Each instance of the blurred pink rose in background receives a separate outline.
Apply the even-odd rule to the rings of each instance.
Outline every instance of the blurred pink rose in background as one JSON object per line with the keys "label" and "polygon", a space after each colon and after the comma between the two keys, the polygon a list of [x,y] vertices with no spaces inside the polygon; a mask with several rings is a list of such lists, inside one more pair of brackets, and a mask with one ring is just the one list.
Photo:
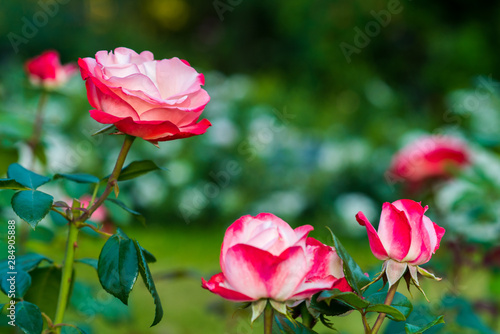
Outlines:
{"label": "blurred pink rose in background", "polygon": [[411,183],[418,183],[426,180],[432,178],[448,177],[452,175],[451,169],[462,168],[469,164],[469,155],[467,145],[459,139],[448,136],[444,136],[432,135],[419,138],[403,148],[393,158],[389,172],[396,178],[401,178]]}
{"label": "blurred pink rose in background", "polygon": [[[103,204],[94,211],[89,219],[97,223],[104,223],[108,216],[108,214],[106,209]],[[83,207],[87,209],[92,198],[91,196],[85,195],[79,199],[79,200]]]}
{"label": "blurred pink rose in background", "polygon": [[417,266],[428,262],[439,247],[442,238],[446,230],[433,222],[424,214],[428,207],[422,207],[420,203],[406,199],[402,199],[391,203],[384,203],[377,232],[362,212],[357,213],[356,218],[360,225],[365,226],[367,230],[370,246],[374,256],[381,260],[385,260],[384,266],[390,286],[400,279],[408,268],[413,279],[417,281]]}
{"label": "blurred pink rose in background", "polygon": [[342,263],[334,248],[328,246],[306,235],[314,228],[309,225],[300,226],[294,230],[284,221],[272,214],[262,213],[254,217],[248,215],[242,217],[233,223],[226,231],[220,254],[220,264],[222,272],[212,277],[208,282],[202,279],[202,287],[231,301],[256,301],[260,299],[269,299],[280,302],[307,299],[319,291],[337,288],[343,291],[352,291],[344,277]]}
{"label": "blurred pink rose in background", "polygon": [[99,51],[94,58],[78,59],[82,77],[86,82],[87,92],[89,102],[94,109],[90,111],[91,117],[100,123],[109,124],[114,124],[119,131],[133,136],[140,137],[154,143],[193,136],[203,134],[211,124],[207,119],[197,121],[210,98],[207,92],[200,87],[204,84],[204,76],[191,67],[186,61],[177,58],[156,60],[151,52],[145,50],[139,54],[130,49],[121,47],[110,52],[104,51]]}
{"label": "blurred pink rose in background", "polygon": [[67,82],[70,77],[76,73],[77,68],[75,64],[61,65],[58,52],[53,50],[49,50],[44,52],[40,55],[29,60],[25,63],[25,68],[31,83],[36,86],[41,86],[45,88],[53,88],[58,87]]}

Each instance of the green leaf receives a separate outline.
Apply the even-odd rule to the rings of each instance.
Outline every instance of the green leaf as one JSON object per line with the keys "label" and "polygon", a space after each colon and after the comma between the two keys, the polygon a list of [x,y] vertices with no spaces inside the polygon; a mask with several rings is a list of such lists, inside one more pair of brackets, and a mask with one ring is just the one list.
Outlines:
{"label": "green leaf", "polygon": [[38,191],[27,190],[18,192],[12,197],[12,208],[19,217],[29,223],[32,228],[35,229],[37,225],[49,212],[52,206],[53,198],[51,195]]}
{"label": "green leaf", "polygon": [[[412,311],[413,307],[412,303],[402,293],[396,292],[390,307],[386,305],[384,305],[385,300],[386,296],[386,292],[380,292],[369,296],[366,300],[370,302],[371,305],[367,308],[367,312],[371,312],[386,313],[389,318],[395,321],[402,321],[406,320]],[[393,311],[396,310],[397,312]]]}
{"label": "green leaf", "polygon": [[306,327],[300,323],[294,320],[291,320],[285,316],[277,312],[275,312],[273,324],[272,329],[272,334],[318,334],[313,330]]}
{"label": "green leaf", "polygon": [[[40,306],[41,311],[48,315],[49,317],[54,318],[57,306],[57,298],[54,296],[58,296],[59,292],[62,274],[62,269],[55,266],[50,266],[48,267],[43,267],[37,268],[30,272],[32,278],[32,282],[31,286],[25,295],[24,300]],[[69,292],[68,300],[71,294]],[[71,286],[70,290],[72,290]]]}
{"label": "green leaf", "polygon": [[16,180],[12,179],[0,179],[0,189],[4,189],[23,190],[27,190],[31,188],[29,188],[17,182]]}
{"label": "green leaf", "polygon": [[47,177],[40,175],[26,169],[17,163],[14,163],[9,166],[7,173],[8,177],[15,180],[22,185],[34,190],[40,186],[50,181],[51,179]]}
{"label": "green leaf", "polygon": [[155,256],[151,253],[145,249],[141,247],[142,253],[144,257],[145,258],[147,263],[153,263],[157,261]]}
{"label": "green leaf", "polygon": [[97,271],[98,267],[98,261],[97,259],[87,258],[83,258],[75,261],[78,262],[86,264],[96,269]]}
{"label": "green leaf", "polygon": [[358,310],[366,308],[370,303],[352,292],[342,292],[336,288],[332,290],[327,290],[323,291],[318,295],[317,300],[318,302],[325,301],[328,305],[331,300],[338,300]]}
{"label": "green leaf", "polygon": [[138,212],[133,210],[129,208],[121,201],[116,199],[108,198],[106,200],[115,204],[126,211],[127,212],[131,214],[143,225],[147,224],[146,223],[146,221],[143,215]]}
{"label": "green leaf", "polygon": [[375,304],[368,306],[366,309],[367,312],[371,312],[384,313],[392,320],[397,321],[405,321],[406,317],[397,309],[391,306],[390,306],[383,304]]}
{"label": "green leaf", "polygon": [[[1,280],[0,285],[1,290],[7,295],[14,294],[15,298],[18,299],[23,298],[23,297],[31,284],[31,277],[28,273],[23,270],[16,269],[15,271],[4,272],[0,277]],[[13,284],[15,287],[12,292],[11,287]],[[10,274],[10,272],[15,272],[15,274]]]}
{"label": "green leaf", "polygon": [[98,177],[88,174],[79,173],[73,174],[65,174],[59,173],[61,174],[55,174],[53,178],[54,180],[62,178],[79,183],[99,183],[100,181]]}
{"label": "green leaf", "polygon": [[[132,179],[155,170],[165,170],[167,169],[157,166],[152,160],[144,160],[140,161],[135,161],[131,163],[122,169],[119,176],[117,180],[119,181],[123,181]],[[103,180],[106,180],[110,177],[108,176]]]}
{"label": "green leaf", "polygon": [[133,287],[137,278],[139,270],[138,256],[133,241],[126,236],[119,228],[117,233],[110,237],[102,248],[99,258],[98,265],[98,272],[99,280],[102,286],[106,291],[119,299],[127,306],[129,294]]}
{"label": "green leaf", "polygon": [[144,250],[139,244],[137,240],[134,240],[134,243],[139,261],[139,271],[143,280],[145,284],[152,296],[156,307],[155,310],[155,317],[151,327],[159,323],[163,316],[163,311],[160,299],[153,280],[149,267],[148,267],[146,258],[144,255]]}
{"label": "green leaf", "polygon": [[39,308],[35,305],[26,301],[16,303],[16,327],[20,328],[25,334],[38,334],[42,332],[43,326],[43,321],[41,313]]}
{"label": "green leaf", "polygon": [[333,239],[334,247],[338,255],[343,262],[343,269],[345,277],[349,284],[354,290],[358,295],[361,295],[361,289],[365,286],[370,283],[370,279],[366,276],[363,271],[359,266],[348,253],[336,237],[332,231],[328,228],[331,233]]}
{"label": "green leaf", "polygon": [[343,314],[350,311],[354,309],[354,308],[346,304],[339,300],[333,299],[328,302],[324,301],[318,301],[317,298],[320,294],[319,292],[318,294],[314,295],[311,299],[310,307],[316,310],[322,314],[329,316],[335,316]]}
{"label": "green leaf", "polygon": [[406,334],[420,334],[434,326],[438,324],[445,323],[443,317],[444,316],[439,316],[430,322],[422,326],[413,325],[408,323],[405,324],[405,330]]}
{"label": "green leaf", "polygon": [[[42,255],[32,253],[21,256],[17,256],[15,262],[16,269],[21,270],[25,270],[23,271],[29,272],[38,266],[41,262],[45,260],[52,264],[52,260]],[[0,271],[8,271],[9,267],[8,259],[0,261]]]}

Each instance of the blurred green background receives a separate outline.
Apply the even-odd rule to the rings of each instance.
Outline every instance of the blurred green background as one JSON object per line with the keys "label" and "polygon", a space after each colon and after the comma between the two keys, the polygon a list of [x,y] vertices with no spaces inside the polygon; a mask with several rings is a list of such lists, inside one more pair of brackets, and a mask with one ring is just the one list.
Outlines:
{"label": "blurred green background", "polygon": [[[317,228],[311,235],[328,243],[326,225],[345,240],[346,247],[365,269],[377,271],[379,264],[370,253],[365,233],[353,217],[360,210],[372,221],[377,222],[382,203],[405,197],[404,188],[387,180],[385,173],[396,150],[420,133],[449,133],[467,140],[475,156],[467,187],[460,179],[415,195],[411,198],[430,205],[429,217],[448,229],[447,242],[430,267],[442,276],[453,275],[452,266],[463,268],[460,293],[478,313],[480,325],[439,330],[443,333],[488,333],[483,325],[499,331],[499,260],[484,261],[499,245],[499,150],[500,104],[498,96],[499,61],[500,3],[487,1],[390,1],[224,0],[216,1],[148,0],[29,1],[1,1],[0,12],[0,177],[11,162],[25,162],[29,153],[23,142],[29,137],[40,92],[30,87],[23,70],[23,62],[49,48],[59,51],[63,63],[74,62],[81,57],[93,57],[97,51],[124,46],[138,51],[151,50],[157,59],[180,56],[205,75],[210,101],[202,116],[214,124],[205,135],[184,140],[160,143],[160,150],[146,142],[137,140],[127,161],[149,158],[167,169],[121,184],[120,199],[147,218],[146,228],[112,205],[108,205],[110,223],[120,226],[160,259],[151,267],[167,312],[161,324],[148,330],[154,308],[145,287],[136,286],[128,309],[99,292],[97,277],[90,268],[81,268],[82,294],[73,301],[73,319],[94,328],[92,333],[260,333],[259,324],[250,329],[248,312],[239,310],[233,318],[235,306],[200,288],[200,276],[207,278],[218,271],[219,248],[226,227],[242,215],[270,211],[293,225],[312,224]],[[123,140],[117,136],[89,136],[103,126],[90,119],[83,81],[76,75],[69,84],[50,96],[45,116],[43,144],[50,162],[37,168],[47,174],[81,172],[103,177],[110,172]],[[27,239],[24,250],[41,252],[61,263],[66,230],[48,218]],[[59,180],[46,187],[60,200],[89,193],[91,189]],[[81,238],[81,257],[97,257],[104,240],[88,235]],[[85,304],[86,288],[104,305],[85,311],[96,314],[86,319],[78,305]],[[340,333],[359,333],[357,316],[338,319]],[[9,203],[12,193],[2,190],[0,197],[3,220],[15,217]],[[463,264],[452,245],[457,242],[474,247]],[[442,284],[443,290],[458,288],[452,278]],[[443,291],[436,289],[434,296],[438,301]],[[172,277],[171,270],[180,270],[179,277]],[[454,229],[454,221],[466,222]],[[7,228],[0,231],[4,242]]]}

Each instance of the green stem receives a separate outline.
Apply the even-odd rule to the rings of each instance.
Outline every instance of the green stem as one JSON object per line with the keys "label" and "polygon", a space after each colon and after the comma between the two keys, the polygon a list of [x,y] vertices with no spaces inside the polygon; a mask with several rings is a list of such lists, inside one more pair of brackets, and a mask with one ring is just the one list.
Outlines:
{"label": "green stem", "polygon": [[366,315],[364,312],[359,313],[361,314],[363,324],[365,332],[365,334],[371,334],[371,330],[367,320]]}
{"label": "green stem", "polygon": [[[64,262],[63,267],[63,271],[56,312],[54,320],[54,325],[56,325],[63,322],[64,314],[66,309],[71,283],[73,268],[75,248],[77,247],[77,239],[79,228],[88,225],[84,223],[92,214],[104,201],[112,191],[116,184],[119,175],[131,146],[135,138],[132,136],[126,135],[125,140],[112,173],[109,178],[103,193],[91,207],[84,213],[76,216],[73,220],[69,222],[69,231]],[[55,332],[58,334],[61,332],[61,327],[56,327]],[[74,212],[78,212],[76,208]]]}
{"label": "green stem", "polygon": [[307,306],[306,302],[302,302],[301,305],[300,309],[302,320],[302,324],[308,328],[311,329],[313,328],[316,322],[315,318],[312,316],[307,308]]}
{"label": "green stem", "polygon": [[[65,311],[69,297],[69,291],[71,286],[73,267],[75,250],[77,246],[78,228],[74,222],[69,222],[69,230],[63,267],[62,277],[56,312],[54,320],[55,325],[63,321]],[[56,331],[56,333],[60,333],[60,326]]]}
{"label": "green stem", "polygon": [[78,220],[79,222],[83,222],[89,219],[94,211],[101,205],[113,190],[116,184],[117,180],[125,161],[127,155],[133,142],[136,137],[126,135],[125,140],[116,162],[114,169],[109,178],[104,191],[98,199],[87,210]]}
{"label": "green stem", "polygon": [[273,308],[269,302],[268,302],[265,309],[264,314],[264,334],[272,334],[273,316],[274,311]]}
{"label": "green stem", "polygon": [[[386,297],[384,304],[390,306],[394,298],[399,282],[399,279],[395,284],[391,286]],[[384,319],[385,319],[386,314],[384,313],[380,313],[374,325],[371,334],[376,334],[380,328]]]}
{"label": "green stem", "polygon": [[31,163],[31,169],[33,168],[35,161],[35,153],[40,141],[42,131],[43,123],[43,111],[46,103],[48,99],[48,93],[46,90],[42,90],[35,117],[35,120],[33,126],[33,132],[31,138],[28,143],[30,148],[32,152]]}

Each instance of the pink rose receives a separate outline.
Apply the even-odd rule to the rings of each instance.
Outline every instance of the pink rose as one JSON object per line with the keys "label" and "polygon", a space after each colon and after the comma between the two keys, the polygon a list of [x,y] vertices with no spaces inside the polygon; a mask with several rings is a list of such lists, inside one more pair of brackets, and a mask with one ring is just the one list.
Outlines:
{"label": "pink rose", "polygon": [[461,140],[452,137],[432,135],[423,137],[411,143],[399,151],[394,157],[389,171],[395,176],[403,179],[412,183],[417,183],[433,177],[451,177],[450,168],[461,168],[465,166],[469,163],[469,157],[467,147]]}
{"label": "pink rose", "polygon": [[222,246],[220,257],[220,264],[222,272],[212,277],[208,282],[202,279],[202,287],[229,300],[236,301],[257,301],[263,299],[270,299],[273,306],[279,310],[285,301],[291,301],[307,299],[319,291],[337,288],[343,291],[352,291],[344,277],[342,263],[334,248],[323,244],[313,238],[306,236],[314,228],[309,225],[300,226],[294,230],[284,221],[272,214],[262,213],[254,217],[248,215],[242,217],[236,221],[227,229]]}
{"label": "pink rose", "polygon": [[359,224],[366,227],[372,253],[380,260],[385,260],[384,267],[390,286],[401,278],[408,269],[413,279],[418,285],[417,274],[417,270],[424,275],[429,274],[417,266],[428,262],[439,247],[440,242],[446,230],[434,223],[424,214],[428,207],[422,207],[420,203],[407,199],[403,199],[390,203],[384,203],[377,232],[361,211],[355,216]]}
{"label": "pink rose", "polygon": [[204,119],[197,123],[200,116],[210,98],[206,91],[201,88],[204,83],[204,76],[200,74],[185,61],[177,58],[156,60],[151,52],[145,51],[139,54],[132,50],[122,47],[114,50],[115,52],[99,51],[94,58],[78,59],[82,77],[86,82],[88,99],[91,105],[95,109],[90,111],[91,117],[100,123],[109,124],[114,124],[119,131],[134,136],[139,137],[154,143],[193,136],[203,134],[211,125],[209,121]]}
{"label": "pink rose", "polygon": [[54,88],[63,85],[72,75],[76,73],[76,65],[73,64],[61,65],[58,51],[50,50],[44,52],[40,55],[27,61],[25,65],[26,72],[27,72],[31,83],[36,86],[41,86],[47,88]]}

